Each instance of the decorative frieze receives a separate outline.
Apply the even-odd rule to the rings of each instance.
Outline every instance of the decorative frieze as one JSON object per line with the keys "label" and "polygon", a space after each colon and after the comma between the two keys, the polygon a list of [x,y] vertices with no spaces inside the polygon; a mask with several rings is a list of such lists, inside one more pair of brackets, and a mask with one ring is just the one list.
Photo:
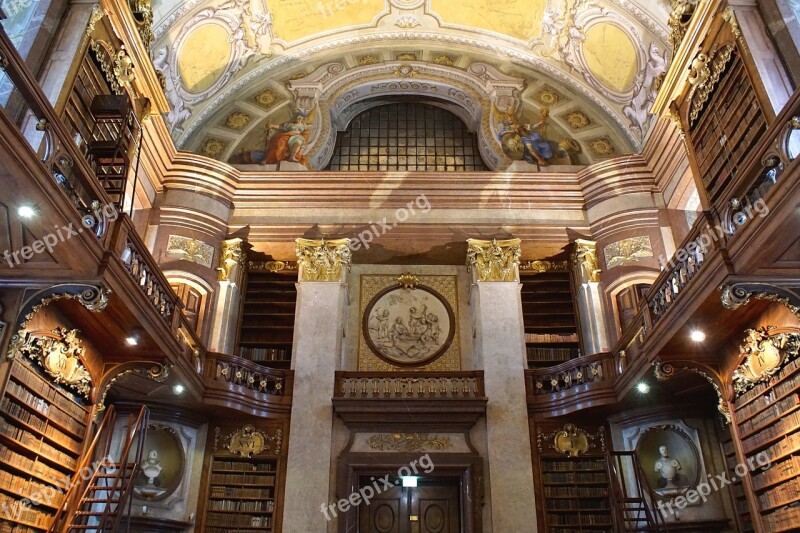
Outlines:
{"label": "decorative frieze", "polygon": [[181,260],[192,262],[209,268],[212,266],[214,247],[204,242],[187,237],[176,235],[169,235],[167,246],[167,254]]}
{"label": "decorative frieze", "polygon": [[367,441],[371,449],[381,451],[406,452],[415,452],[435,450],[443,450],[453,446],[450,438],[445,436],[436,436],[426,433],[393,433],[391,434],[376,434],[369,437]]}

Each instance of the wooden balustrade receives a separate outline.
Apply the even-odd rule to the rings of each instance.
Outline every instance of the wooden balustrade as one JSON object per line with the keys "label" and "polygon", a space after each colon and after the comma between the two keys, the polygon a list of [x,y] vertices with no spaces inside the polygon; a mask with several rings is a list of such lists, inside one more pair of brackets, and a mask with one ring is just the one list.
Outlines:
{"label": "wooden balustrade", "polygon": [[83,226],[101,240],[108,234],[115,215],[110,217],[106,206],[114,206],[94,174],[88,162],[78,149],[63,123],[55,112],[36,79],[30,72],[2,27],[0,27],[0,66],[13,84],[14,88],[2,110],[19,130],[21,136],[38,156],[48,174],[74,207],[81,218]]}
{"label": "wooden balustrade", "polygon": [[205,376],[206,380],[225,383],[241,387],[257,393],[273,396],[291,396],[292,372],[282,369],[276,369],[262,366],[244,359],[229,355],[214,353],[209,353],[205,361]]}
{"label": "wooden balustrade", "polygon": [[380,399],[394,399],[447,400],[477,398],[484,398],[483,371],[465,371],[463,372],[336,372],[335,398]]}
{"label": "wooden balustrade", "polygon": [[528,394],[534,396],[565,391],[577,386],[602,382],[608,380],[612,383],[617,373],[614,356],[608,353],[602,353],[589,356],[577,358],[552,367],[531,370],[526,372],[526,387]]}

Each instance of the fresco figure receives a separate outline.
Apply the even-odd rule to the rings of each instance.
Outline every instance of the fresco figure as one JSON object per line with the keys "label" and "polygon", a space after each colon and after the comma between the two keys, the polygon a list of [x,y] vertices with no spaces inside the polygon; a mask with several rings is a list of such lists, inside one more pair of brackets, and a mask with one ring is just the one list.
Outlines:
{"label": "fresco figure", "polygon": [[543,139],[542,135],[536,130],[544,131],[549,114],[549,110],[546,108],[542,110],[542,120],[534,125],[520,123],[510,110],[504,117],[502,126],[498,134],[498,138],[506,153],[514,159],[523,159],[527,162],[544,166],[549,164],[547,160],[554,156],[552,143]]}

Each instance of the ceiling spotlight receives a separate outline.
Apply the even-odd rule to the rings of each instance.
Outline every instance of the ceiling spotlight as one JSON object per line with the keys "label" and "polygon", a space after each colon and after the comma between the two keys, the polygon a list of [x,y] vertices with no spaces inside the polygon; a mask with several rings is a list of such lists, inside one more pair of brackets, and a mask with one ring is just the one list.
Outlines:
{"label": "ceiling spotlight", "polygon": [[179,383],[173,385],[172,390],[175,395],[181,395],[185,390],[185,386]]}
{"label": "ceiling spotlight", "polygon": [[129,346],[134,346],[138,345],[138,338],[135,336],[130,336],[125,339],[126,344]]}
{"label": "ceiling spotlight", "polygon": [[636,386],[637,391],[642,394],[647,394],[650,390],[650,385],[644,382],[639,382]]}
{"label": "ceiling spotlight", "polygon": [[690,333],[690,337],[692,341],[697,342],[702,342],[705,340],[706,336],[704,332],[699,330],[694,330]]}
{"label": "ceiling spotlight", "polygon": [[32,206],[23,205],[18,208],[18,215],[22,218],[32,218],[35,214],[35,210]]}

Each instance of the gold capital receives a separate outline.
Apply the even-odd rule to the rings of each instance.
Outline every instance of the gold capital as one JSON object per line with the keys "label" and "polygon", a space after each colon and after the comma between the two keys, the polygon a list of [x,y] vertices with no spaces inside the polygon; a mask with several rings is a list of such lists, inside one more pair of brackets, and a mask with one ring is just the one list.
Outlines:
{"label": "gold capital", "polygon": [[473,239],[468,239],[467,264],[470,270],[474,270],[478,281],[508,282],[517,280],[517,269],[521,255],[520,239],[498,240],[494,238],[490,241]]}
{"label": "gold capital", "polygon": [[300,274],[299,277],[300,281],[335,282],[341,280],[343,270],[349,271],[351,259],[350,240],[346,238],[328,241],[324,239],[314,240],[300,238],[295,240]]}
{"label": "gold capital", "polygon": [[592,282],[600,282],[599,276],[601,271],[598,266],[596,246],[596,242],[583,239],[577,239],[574,243],[574,247],[571,255],[572,265],[581,283]]}
{"label": "gold capital", "polygon": [[236,266],[243,267],[245,264],[245,252],[242,246],[243,242],[241,238],[228,239],[222,242],[222,246],[220,260],[220,265],[217,269],[219,273],[219,281],[235,281],[235,278],[242,272],[243,268],[239,268],[238,271],[234,271]]}

